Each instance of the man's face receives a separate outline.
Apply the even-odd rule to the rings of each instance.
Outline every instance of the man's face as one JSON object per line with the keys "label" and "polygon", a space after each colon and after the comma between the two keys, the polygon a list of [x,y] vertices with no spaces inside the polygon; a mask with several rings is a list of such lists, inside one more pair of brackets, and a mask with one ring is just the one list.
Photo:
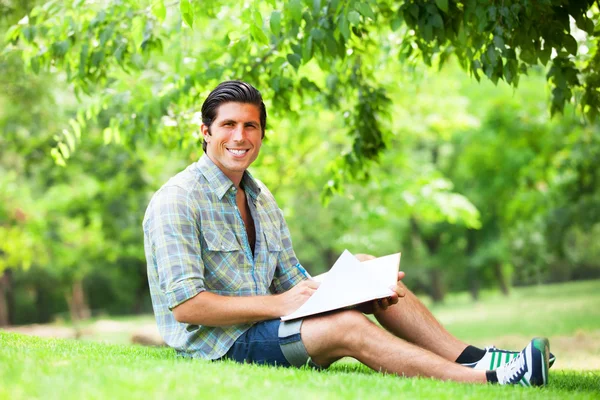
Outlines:
{"label": "man's face", "polygon": [[207,126],[202,124],[201,129],[207,146],[206,153],[210,158],[223,172],[229,178],[238,186],[244,172],[257,157],[262,143],[262,131],[260,123],[260,112],[258,107],[252,104],[233,102],[228,102],[219,106],[216,113],[216,117],[210,126],[210,134]]}

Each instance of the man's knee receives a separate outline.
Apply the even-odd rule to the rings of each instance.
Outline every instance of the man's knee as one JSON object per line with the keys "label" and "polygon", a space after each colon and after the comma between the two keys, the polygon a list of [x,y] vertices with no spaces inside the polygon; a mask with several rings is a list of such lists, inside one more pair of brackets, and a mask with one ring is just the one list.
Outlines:
{"label": "man's knee", "polygon": [[330,322],[333,325],[334,329],[341,330],[351,330],[360,326],[361,325],[369,322],[368,318],[363,314],[356,310],[342,310],[344,311],[335,312],[328,316],[331,319]]}
{"label": "man's knee", "polygon": [[308,349],[313,349],[317,351],[332,351],[332,353],[342,356],[349,355],[345,353],[358,344],[363,336],[364,327],[368,324],[372,324],[363,314],[355,310],[345,310],[313,318],[306,319],[302,326],[302,337]]}

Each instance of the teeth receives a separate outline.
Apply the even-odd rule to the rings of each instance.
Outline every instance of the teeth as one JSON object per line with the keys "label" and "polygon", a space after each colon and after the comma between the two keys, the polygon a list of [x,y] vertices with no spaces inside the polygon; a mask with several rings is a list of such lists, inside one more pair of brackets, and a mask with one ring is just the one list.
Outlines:
{"label": "teeth", "polygon": [[246,150],[240,150],[232,149],[228,149],[228,151],[236,155],[242,155],[246,153],[248,151]]}

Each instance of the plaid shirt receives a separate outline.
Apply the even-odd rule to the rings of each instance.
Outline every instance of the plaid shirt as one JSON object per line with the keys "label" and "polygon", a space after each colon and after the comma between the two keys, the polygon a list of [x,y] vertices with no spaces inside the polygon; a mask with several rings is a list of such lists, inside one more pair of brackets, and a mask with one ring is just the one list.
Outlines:
{"label": "plaid shirt", "polygon": [[244,224],[236,205],[236,189],[234,185],[206,155],[172,178],[155,193],[147,209],[143,224],[148,277],[154,312],[159,330],[166,343],[183,355],[211,359],[222,357],[240,335],[253,325],[243,324],[224,327],[211,327],[176,322],[171,309],[205,290],[223,296],[253,296],[280,293],[288,290],[304,279],[292,246],[289,230],[273,196],[263,184],[255,179],[246,170],[241,183],[247,195],[248,205],[256,227],[256,242],[254,254],[249,244]]}

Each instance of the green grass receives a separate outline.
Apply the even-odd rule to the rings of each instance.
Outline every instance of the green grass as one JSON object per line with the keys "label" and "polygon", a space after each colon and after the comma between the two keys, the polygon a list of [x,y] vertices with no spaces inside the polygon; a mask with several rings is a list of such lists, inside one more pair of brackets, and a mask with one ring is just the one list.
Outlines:
{"label": "green grass", "polygon": [[469,385],[422,379],[408,379],[374,373],[357,364],[343,363],[323,372],[235,364],[230,362],[215,363],[177,358],[170,349],[162,349],[33,338],[14,334],[0,333],[2,348],[0,352],[0,397],[9,399],[36,398],[55,398],[59,399],[78,398],[100,399],[115,398],[258,398],[348,398],[432,397],[443,399],[496,397],[501,398],[526,396],[533,399],[561,398],[568,395],[571,399],[597,398],[600,394],[600,374],[591,372],[564,372],[552,373],[549,387],[542,389]]}
{"label": "green grass", "polygon": [[[409,379],[375,373],[355,362],[345,361],[334,364],[329,370],[320,372],[309,369],[291,369],[240,365],[230,362],[213,362],[180,359],[169,349],[38,338],[0,332],[0,399],[24,399],[37,398],[54,399],[171,398],[178,399],[201,398],[276,398],[289,400],[298,398],[345,399],[437,398],[442,399],[474,398],[589,399],[600,399],[600,365],[593,366],[592,371],[550,370],[550,385],[542,389],[461,384],[424,379]],[[461,296],[453,296],[442,306],[433,307],[436,315],[447,322],[453,332],[463,333],[478,341],[497,337],[498,330],[513,329],[519,335],[551,334],[570,335],[579,332],[595,332],[600,326],[599,281],[516,290],[507,301],[493,294],[486,294],[480,304],[474,306]],[[537,306],[530,310],[527,305],[533,303]],[[502,312],[499,319],[494,311]]]}
{"label": "green grass", "polygon": [[519,288],[512,291],[508,298],[497,292],[484,292],[480,302],[474,305],[467,293],[452,296],[442,305],[431,307],[432,311],[448,330],[462,339],[471,342],[484,342],[496,338],[500,334],[518,335],[532,337],[536,335],[550,337],[560,335],[571,335],[579,331],[591,331],[600,330],[600,280],[576,282]]}

